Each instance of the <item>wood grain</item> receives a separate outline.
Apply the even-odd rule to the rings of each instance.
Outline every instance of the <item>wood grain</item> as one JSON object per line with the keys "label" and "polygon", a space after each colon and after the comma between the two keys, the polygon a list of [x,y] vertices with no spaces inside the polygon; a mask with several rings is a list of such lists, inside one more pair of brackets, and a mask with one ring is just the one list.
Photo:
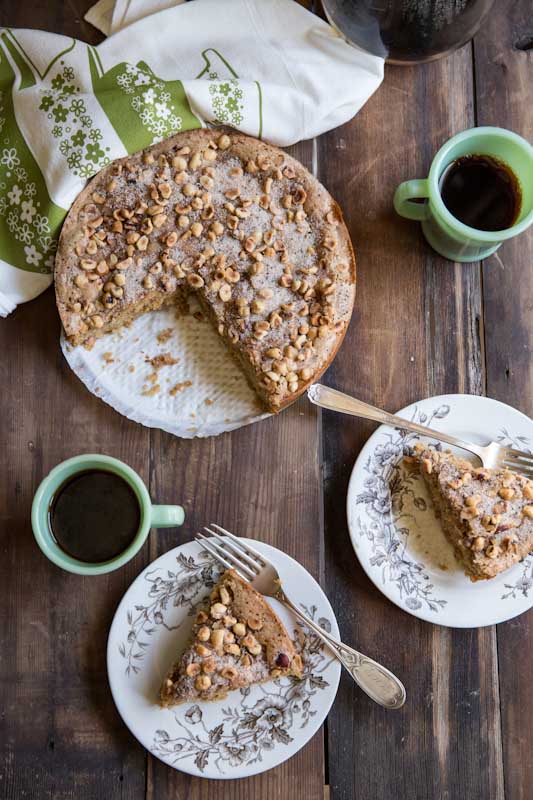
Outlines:
{"label": "wood grain", "polygon": [[[388,68],[383,86],[353,121],[319,140],[319,176],[342,205],[352,233],[358,261],[358,300],[348,337],[327,377],[327,383],[392,411],[427,395],[458,391],[480,392],[484,385],[480,324],[481,310],[479,265],[453,265],[434,254],[423,241],[418,226],[394,216],[391,200],[395,186],[403,179],[426,176],[433,154],[449,136],[474,124],[471,50],[469,45],[446,60],[413,68]],[[373,426],[325,413],[323,423],[325,494],[326,588],[335,608],[344,639],[394,669],[406,682],[409,703],[399,712],[386,712],[364,697],[347,679],[342,680],[340,694],[328,721],[331,798],[337,800],[360,797],[398,798],[457,797],[503,798],[495,640],[493,631],[453,632],[423,623],[394,608],[370,583],[356,562],[348,537],[343,501],[352,464]]]}
{"label": "wood grain", "polygon": [[[177,498],[185,504],[188,519],[179,534],[179,541],[186,541],[204,525],[214,521],[238,534],[259,538],[280,548],[298,560],[318,579],[320,574],[321,527],[319,473],[319,434],[316,409],[302,399],[284,413],[253,426],[209,440],[181,441],[162,432],[152,433],[152,487],[154,495],[164,503]],[[323,800],[324,784],[324,746],[321,732],[296,756],[279,767],[256,778],[233,782],[192,779],[154,760],[151,771],[154,797],[186,796],[192,800],[242,800],[251,797],[285,800],[290,785],[293,800]],[[309,142],[292,149],[292,154],[311,168],[313,143]],[[163,552],[178,541],[173,533],[160,533],[157,538],[155,555]]]}
{"label": "wood grain", "polygon": [[[118,572],[96,578],[85,578],[64,573],[41,556],[32,536],[30,514],[32,496],[42,478],[59,461],[82,452],[99,451],[124,459],[148,479],[149,432],[122,418],[89,393],[69,369],[59,350],[59,325],[52,289],[34,301],[22,306],[0,324],[0,343],[5,356],[0,363],[2,394],[0,481],[1,543],[0,576],[0,647],[1,659],[0,706],[0,797],[6,800],[29,798],[61,800],[86,800],[145,797],[145,751],[128,732],[117,713],[108,688],[105,656],[107,633],[115,609],[126,588],[147,560],[143,553]],[[94,29],[81,22],[81,15],[71,3],[18,4],[0,7],[0,24],[46,28],[97,41]]]}
{"label": "wood grain", "polygon": [[119,598],[145,562],[142,554],[117,573],[95,578],[82,578],[61,571],[40,554],[33,539],[30,522],[30,502],[39,482],[56,463],[81,452],[98,451],[121,457],[147,478],[148,432],[120,417],[88,392],[69,370],[58,348],[59,326],[52,292],[48,292],[1,322],[0,332],[1,347],[10,357],[2,360],[2,454],[0,492],[2,531],[0,638],[2,680],[0,686],[0,797],[10,800],[28,797],[86,800],[99,797],[143,796],[145,752],[130,736],[116,712],[108,689],[105,656],[107,632]]}
{"label": "wood grain", "polygon": [[[388,800],[529,799],[533,775],[529,746],[533,738],[530,665],[533,658],[529,614],[495,628],[467,631],[442,629],[414,619],[390,604],[372,585],[354,559],[345,521],[344,500],[352,464],[374,426],[319,412],[302,400],[277,418],[211,440],[182,441],[124,420],[89,394],[68,369],[58,349],[59,324],[50,291],[1,322],[0,510],[2,558],[0,562],[0,797],[64,800],[167,800]],[[414,68],[388,68],[385,83],[352,123],[293,150],[308,166],[317,162],[319,176],[341,204],[357,250],[359,277],[356,310],[349,334],[324,381],[392,411],[421,397],[444,392],[484,392],[533,413],[532,234],[511,241],[483,265],[454,265],[438,257],[424,244],[418,227],[392,214],[392,191],[401,180],[425,175],[434,152],[449,136],[476,123],[509,126],[531,140],[533,117],[531,0],[498,2],[476,40],[446,60]],[[118,600],[143,565],[211,521],[277,545],[305,565],[327,587],[345,640],[383,661],[405,679],[409,700],[402,712],[386,712],[372,703],[345,677],[326,727],[299,754],[278,768],[253,779],[227,782],[192,779],[147,756],[119,719],[107,687],[105,649],[107,631]],[[140,472],[157,502],[183,502],[188,516],[184,528],[153,533],[145,550],[124,569],[101,578],[81,578],[63,573],[47,562],[33,542],[29,520],[32,492],[51,466],[70,455],[92,449],[122,458]],[[0,5],[0,24],[57,31],[95,43],[102,38],[82,17],[92,0],[24,2]]]}
{"label": "wood grain", "polygon": [[[487,391],[490,396],[517,407],[529,416],[533,416],[533,328],[532,321],[533,299],[533,236],[532,230],[504,244],[484,265],[485,346],[487,361]],[[518,2],[504,2],[500,14],[491,16],[475,41],[477,120],[479,125],[494,125],[510,128],[531,141],[533,128],[533,31],[530,1],[522,0]],[[515,800],[530,798],[533,779],[533,763],[529,747],[533,736],[533,702],[531,689],[530,668],[533,657],[533,624],[531,612],[498,627],[498,652],[502,718],[502,734],[506,796]]]}

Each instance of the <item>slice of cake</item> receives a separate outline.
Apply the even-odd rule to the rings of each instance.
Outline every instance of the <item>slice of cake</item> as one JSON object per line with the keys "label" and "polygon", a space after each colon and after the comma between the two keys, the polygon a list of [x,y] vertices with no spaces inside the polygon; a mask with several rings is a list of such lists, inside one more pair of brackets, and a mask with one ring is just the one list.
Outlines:
{"label": "slice of cake", "polygon": [[281,621],[262,596],[233,570],[228,570],[223,575],[203,608],[198,611],[188,646],[167,674],[160,691],[160,704],[166,707],[194,700],[215,700],[224,698],[228,691],[267,681],[275,677],[288,676],[302,677],[302,661]]}
{"label": "slice of cake", "polygon": [[474,468],[470,462],[420,443],[415,448],[415,457],[419,463],[436,512],[446,536],[454,548],[456,556],[462,563],[466,574],[474,581],[491,578],[523,559],[533,549],[533,482],[520,475],[505,469]]}

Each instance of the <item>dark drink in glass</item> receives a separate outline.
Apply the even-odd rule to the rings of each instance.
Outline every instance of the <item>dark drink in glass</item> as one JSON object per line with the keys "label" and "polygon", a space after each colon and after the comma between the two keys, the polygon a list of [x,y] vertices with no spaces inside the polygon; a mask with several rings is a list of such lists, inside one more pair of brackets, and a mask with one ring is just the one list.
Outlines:
{"label": "dark drink in glass", "polygon": [[326,14],[330,22],[346,39],[370,53],[384,57],[391,63],[406,64],[432,60],[444,56],[461,46],[473,37],[495,0],[322,0]]}

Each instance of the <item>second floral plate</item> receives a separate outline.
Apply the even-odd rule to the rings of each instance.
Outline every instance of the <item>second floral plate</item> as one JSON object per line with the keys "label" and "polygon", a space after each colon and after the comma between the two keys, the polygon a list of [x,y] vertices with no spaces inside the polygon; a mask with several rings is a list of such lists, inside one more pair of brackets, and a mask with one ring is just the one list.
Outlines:
{"label": "second floral plate", "polygon": [[[458,564],[437,520],[421,476],[405,468],[402,461],[418,438],[413,434],[381,425],[362,449],[353,469],[348,490],[347,506],[348,522],[353,547],[367,575],[390,600],[407,612],[424,620],[451,627],[477,627],[499,623],[519,615],[533,606],[533,555],[491,580],[472,583]],[[426,399],[402,409],[398,415],[433,428],[454,434],[465,440],[485,444],[491,440],[530,452],[533,448],[533,421],[516,409],[489,398],[470,395],[445,395]],[[458,449],[454,453],[475,461],[474,457]]]}
{"label": "second floral plate", "polygon": [[[116,612],[109,634],[107,656],[109,682],[118,711],[133,734],[152,754],[171,766],[185,772],[207,778],[238,778],[250,776],[276,766],[294,754],[309,741],[325,719],[335,698],[340,675],[340,665],[322,645],[318,637],[296,623],[295,618],[276,601],[271,602],[303,654],[304,680],[283,678],[250,688],[232,692],[224,700],[206,703],[185,703],[170,709],[161,709],[157,702],[159,687],[169,667],[185,644],[192,625],[195,608],[216,582],[220,569],[197,542],[190,542],[168,552],[149,565],[130,586]],[[284,553],[266,544],[254,540],[253,545],[275,564],[286,587],[294,587],[293,600],[322,627],[338,637],[338,627],[329,602],[317,583],[303,567]]]}

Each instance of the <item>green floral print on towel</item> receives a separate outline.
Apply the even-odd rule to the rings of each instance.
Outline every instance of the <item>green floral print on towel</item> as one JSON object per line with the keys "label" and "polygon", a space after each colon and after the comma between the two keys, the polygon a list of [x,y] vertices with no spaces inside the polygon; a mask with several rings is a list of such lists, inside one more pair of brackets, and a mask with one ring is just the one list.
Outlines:
{"label": "green floral print on towel", "polygon": [[132,153],[167,138],[177,132],[201,127],[201,123],[191,110],[182,82],[178,80],[166,81],[158,77],[146,62],[140,61],[135,65],[125,61],[115,65],[105,72],[96,50],[89,48],[89,60],[93,89],[100,104],[128,152]]}
{"label": "green floral print on towel", "polygon": [[215,78],[209,87],[210,92],[215,123],[233,126],[237,126],[242,123],[244,106],[243,99],[243,91],[239,87],[239,83],[237,79],[231,79],[221,82],[216,82],[216,72],[214,74]]}
{"label": "green floral print on towel", "polygon": [[103,135],[101,129],[95,125],[87,110],[86,104],[83,98],[77,96],[81,89],[76,85],[74,70],[60,61],[60,69],[51,80],[49,86],[41,91],[41,100],[39,108],[53,124],[52,135],[59,143],[59,151],[64,156],[71,171],[80,178],[88,178],[111,161],[108,154],[110,149],[102,144]]}
{"label": "green floral print on towel", "polygon": [[59,228],[66,212],[51,201],[43,176],[17,125],[13,105],[12,94],[15,75],[0,45],[0,258],[21,269],[33,272],[46,273],[52,272]]}

